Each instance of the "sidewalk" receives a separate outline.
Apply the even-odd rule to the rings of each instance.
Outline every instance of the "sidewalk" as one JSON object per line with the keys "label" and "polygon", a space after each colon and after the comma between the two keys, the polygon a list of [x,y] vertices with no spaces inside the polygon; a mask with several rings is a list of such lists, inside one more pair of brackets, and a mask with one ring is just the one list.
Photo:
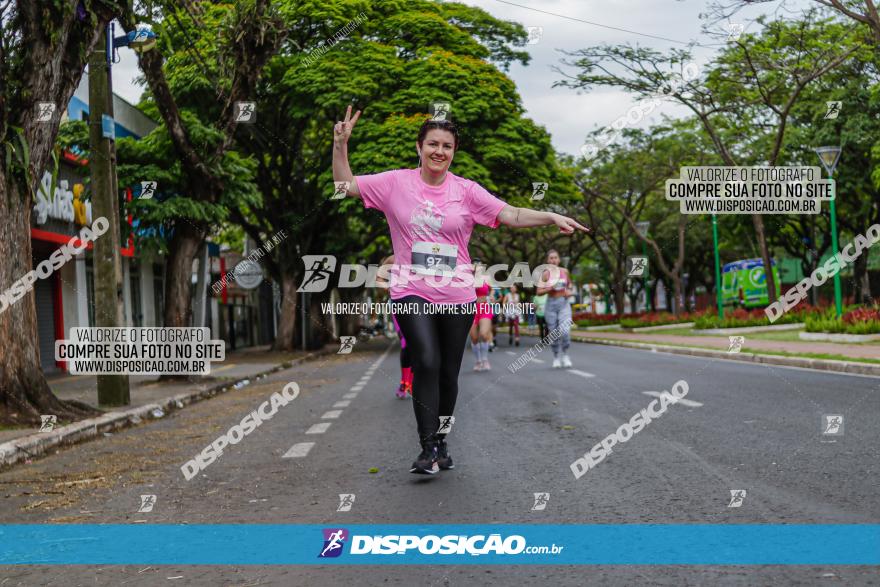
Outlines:
{"label": "sidewalk", "polygon": [[[780,341],[751,338],[745,333],[745,347],[754,352],[764,351],[789,353],[795,355],[820,354],[841,355],[851,358],[874,359],[880,361],[880,345],[803,341]],[[694,336],[672,335],[651,332],[637,333],[584,331],[577,328],[571,331],[582,338],[646,342],[696,347],[726,351],[729,347],[729,339],[725,336]]]}
{"label": "sidewalk", "polygon": [[[189,403],[217,393],[224,387],[245,379],[252,379],[259,375],[283,368],[311,356],[330,351],[301,352],[273,352],[268,345],[227,353],[224,363],[211,371],[211,375],[195,377],[190,381],[178,381],[158,382],[159,376],[133,376],[129,377],[131,403],[127,406],[102,409],[108,414],[115,414],[149,406],[157,407],[175,397],[180,397],[180,403]],[[97,407],[97,377],[69,375],[64,373],[46,377],[49,385],[55,395],[62,400],[78,400]],[[0,444],[39,433],[39,428],[0,429]]]}

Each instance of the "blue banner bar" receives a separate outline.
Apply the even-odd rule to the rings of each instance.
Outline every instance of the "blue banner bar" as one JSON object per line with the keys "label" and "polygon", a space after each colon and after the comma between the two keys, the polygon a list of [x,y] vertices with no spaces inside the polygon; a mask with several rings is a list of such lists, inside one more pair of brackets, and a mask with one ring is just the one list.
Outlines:
{"label": "blue banner bar", "polygon": [[38,564],[137,564],[141,565],[186,564],[244,565],[365,564],[428,564],[741,565],[880,565],[880,525],[544,525],[282,525],[242,524],[194,525],[120,525],[37,524],[31,525],[0,525],[0,565]]}

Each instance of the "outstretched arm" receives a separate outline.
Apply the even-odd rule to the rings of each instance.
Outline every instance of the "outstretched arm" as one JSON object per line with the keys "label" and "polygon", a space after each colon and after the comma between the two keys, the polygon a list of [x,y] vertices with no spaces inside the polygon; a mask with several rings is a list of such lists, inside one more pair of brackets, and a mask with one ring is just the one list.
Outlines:
{"label": "outstretched arm", "polygon": [[[552,288],[549,284],[543,287],[539,285],[537,288],[537,295],[541,295],[548,294],[551,290],[552,292]],[[549,279],[549,271],[545,270],[542,274],[541,278],[541,282],[547,283]]]}
{"label": "outstretched arm", "polygon": [[334,139],[332,165],[334,182],[349,182],[349,184],[346,195],[358,197],[360,193],[357,182],[352,173],[349,165],[348,158],[347,143],[353,128],[359,118],[361,112],[357,111],[352,119],[351,113],[351,105],[349,105],[344,120],[336,123],[334,127]]}
{"label": "outstretched arm", "polygon": [[527,208],[520,208],[507,205],[501,211],[498,215],[499,223],[516,228],[534,227],[554,224],[560,228],[560,232],[564,234],[571,234],[576,230],[587,232],[591,230],[570,218],[552,212],[538,211]]}

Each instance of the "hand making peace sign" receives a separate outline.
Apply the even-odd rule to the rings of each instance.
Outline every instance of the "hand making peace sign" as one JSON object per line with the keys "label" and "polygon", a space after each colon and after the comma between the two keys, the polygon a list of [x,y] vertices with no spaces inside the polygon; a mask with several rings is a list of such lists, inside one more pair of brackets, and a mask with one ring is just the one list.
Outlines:
{"label": "hand making peace sign", "polygon": [[334,127],[334,141],[338,144],[346,144],[358,119],[362,111],[358,110],[353,117],[351,116],[352,106],[348,104],[344,120],[336,123]]}

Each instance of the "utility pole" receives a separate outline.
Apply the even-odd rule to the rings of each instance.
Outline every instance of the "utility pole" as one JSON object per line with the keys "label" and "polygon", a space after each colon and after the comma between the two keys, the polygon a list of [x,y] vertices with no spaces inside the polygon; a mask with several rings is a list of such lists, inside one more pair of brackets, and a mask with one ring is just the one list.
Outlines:
{"label": "utility pole", "polygon": [[[95,305],[95,327],[118,327],[123,325],[123,299],[122,264],[119,250],[121,241],[119,223],[120,219],[116,175],[115,142],[103,132],[105,115],[110,118],[109,122],[112,130],[113,111],[108,43],[110,26],[98,42],[89,59],[89,112],[90,154],[89,161],[91,176],[93,218],[107,217],[111,229],[105,236],[94,241],[93,253]],[[97,375],[99,406],[122,406],[130,404],[129,379],[127,375]]]}

